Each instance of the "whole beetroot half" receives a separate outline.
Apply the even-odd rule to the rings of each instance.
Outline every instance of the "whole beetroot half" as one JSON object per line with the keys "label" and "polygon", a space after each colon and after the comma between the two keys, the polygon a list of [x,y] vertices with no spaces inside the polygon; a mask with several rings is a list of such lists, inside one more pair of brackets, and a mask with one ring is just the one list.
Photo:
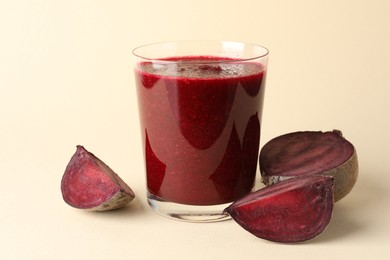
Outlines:
{"label": "whole beetroot half", "polygon": [[356,151],[354,147],[342,134],[339,130],[327,131],[329,132],[313,131],[306,131],[290,133],[276,137],[265,144],[261,149],[259,158],[260,170],[262,177],[262,182],[266,185],[270,185],[294,177],[312,175],[325,175],[334,177],[334,189],[335,203],[344,197],[351,191],[355,184],[358,176],[358,163]]}
{"label": "whole beetroot half", "polygon": [[134,193],[128,185],[110,168],[102,161],[91,153],[86,150],[83,146],[78,145],[75,153],[72,157],[67,166],[61,181],[61,189],[64,201],[74,208],[86,209],[94,211],[104,211],[119,208],[124,206],[131,201],[135,197]]}
{"label": "whole beetroot half", "polygon": [[286,243],[302,242],[313,238],[320,234],[326,228],[330,221],[333,209],[333,178],[326,176],[309,176],[307,177],[299,177],[287,180],[264,188],[254,192],[238,200],[229,206],[225,211],[242,227],[254,235],[261,238],[272,241]]}

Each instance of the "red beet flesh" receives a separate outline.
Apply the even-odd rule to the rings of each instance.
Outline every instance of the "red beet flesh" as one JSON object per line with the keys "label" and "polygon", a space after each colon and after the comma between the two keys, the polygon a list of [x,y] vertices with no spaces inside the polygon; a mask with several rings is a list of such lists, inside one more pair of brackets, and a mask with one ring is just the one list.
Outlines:
{"label": "red beet flesh", "polygon": [[225,211],[241,226],[255,236],[272,241],[286,243],[302,242],[313,238],[320,234],[326,227],[330,221],[333,209],[333,178],[326,176],[307,176],[294,178],[263,188],[246,196],[230,205]]}
{"label": "red beet flesh", "polygon": [[98,211],[103,211],[122,207],[132,200],[135,196],[133,192],[129,186],[111,169],[102,161],[91,153],[87,151],[84,147],[79,145],[77,148],[76,152],[72,157],[67,166],[61,182],[61,189],[64,201],[74,208],[87,209]]}
{"label": "red beet flesh", "polygon": [[293,177],[311,175],[328,175],[334,177],[335,187],[335,202],[346,196],[352,189],[357,179],[358,171],[357,156],[353,145],[342,136],[341,132],[337,130],[327,132],[311,131],[290,133],[275,138],[265,144],[261,150],[259,159],[262,182],[267,185],[270,185],[283,180]]}

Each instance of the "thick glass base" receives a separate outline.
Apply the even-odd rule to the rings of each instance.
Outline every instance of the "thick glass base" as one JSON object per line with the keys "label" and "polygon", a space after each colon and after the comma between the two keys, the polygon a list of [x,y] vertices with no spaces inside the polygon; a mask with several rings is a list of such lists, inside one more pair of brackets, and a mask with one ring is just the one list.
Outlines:
{"label": "thick glass base", "polygon": [[149,204],[154,211],[160,215],[168,218],[188,222],[197,222],[201,223],[214,222],[222,221],[231,219],[231,217],[226,213],[222,211],[232,203],[223,204],[208,206],[198,206],[190,205],[175,203],[164,201],[148,192],[147,196]]}

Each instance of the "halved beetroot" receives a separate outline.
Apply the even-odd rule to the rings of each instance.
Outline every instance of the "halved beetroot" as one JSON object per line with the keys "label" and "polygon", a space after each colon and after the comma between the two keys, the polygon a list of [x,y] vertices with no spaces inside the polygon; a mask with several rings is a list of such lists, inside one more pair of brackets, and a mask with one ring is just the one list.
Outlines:
{"label": "halved beetroot", "polygon": [[119,208],[124,206],[131,201],[135,197],[134,193],[128,185],[111,169],[102,161],[91,153],[86,150],[83,146],[78,145],[75,153],[72,157],[67,166],[61,181],[61,189],[64,201],[74,208],[86,209],[94,211],[104,211]]}
{"label": "halved beetroot", "polygon": [[314,238],[324,230],[330,221],[333,209],[333,178],[326,176],[309,176],[294,178],[263,188],[248,195],[230,205],[225,211],[241,226],[255,236],[272,241],[287,243],[300,242]]}
{"label": "halved beetroot", "polygon": [[334,191],[335,201],[338,201],[347,195],[352,189],[356,182],[358,174],[358,163],[356,151],[353,145],[343,137],[341,131],[335,130],[327,132],[313,131],[295,132],[279,136],[271,140],[262,147],[259,158],[260,170],[262,177],[262,182],[266,185],[271,185],[280,181],[299,176],[314,175],[324,175],[333,176],[335,184]]}

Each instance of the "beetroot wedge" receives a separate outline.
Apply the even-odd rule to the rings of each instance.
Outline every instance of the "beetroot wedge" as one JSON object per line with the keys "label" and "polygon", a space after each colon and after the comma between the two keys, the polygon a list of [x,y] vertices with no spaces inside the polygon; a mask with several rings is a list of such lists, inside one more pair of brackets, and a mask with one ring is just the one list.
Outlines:
{"label": "beetroot wedge", "polygon": [[330,221],[333,209],[333,178],[326,176],[308,176],[294,178],[269,186],[254,192],[238,200],[229,206],[225,211],[242,227],[254,235],[261,238],[272,241],[286,243],[302,242],[313,238],[320,234],[326,227]]}
{"label": "beetroot wedge", "polygon": [[358,163],[356,151],[353,145],[343,137],[341,131],[334,130],[326,132],[315,131],[295,132],[279,136],[271,140],[263,146],[260,152],[259,162],[262,181],[265,185],[270,185],[286,179],[299,176],[314,175],[326,175],[334,177],[334,189],[335,203],[346,196],[352,189],[356,182],[358,174]]}
{"label": "beetroot wedge", "polygon": [[94,211],[104,211],[119,208],[124,206],[131,201],[135,197],[134,193],[128,185],[111,169],[102,161],[91,153],[86,150],[83,146],[78,145],[76,152],[72,157],[67,166],[61,182],[61,189],[64,201],[74,208],[86,209]]}

